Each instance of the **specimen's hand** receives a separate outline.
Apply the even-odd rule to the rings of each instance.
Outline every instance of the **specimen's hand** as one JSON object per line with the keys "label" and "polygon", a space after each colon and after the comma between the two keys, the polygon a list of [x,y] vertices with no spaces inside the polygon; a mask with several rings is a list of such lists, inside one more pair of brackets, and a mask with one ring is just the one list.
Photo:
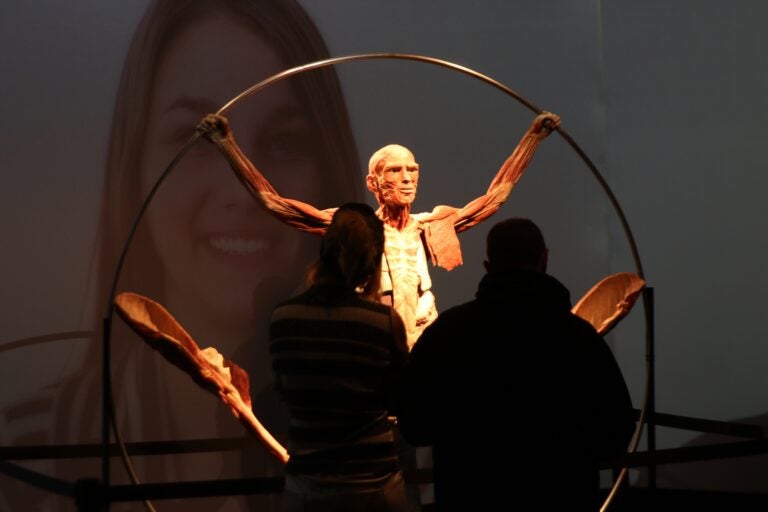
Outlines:
{"label": "specimen's hand", "polygon": [[560,117],[553,113],[544,111],[536,117],[532,123],[530,131],[536,134],[539,134],[546,137],[552,131],[560,125]]}
{"label": "specimen's hand", "polygon": [[197,126],[197,130],[202,133],[205,138],[213,142],[230,137],[232,132],[228,121],[224,116],[217,114],[207,114]]}

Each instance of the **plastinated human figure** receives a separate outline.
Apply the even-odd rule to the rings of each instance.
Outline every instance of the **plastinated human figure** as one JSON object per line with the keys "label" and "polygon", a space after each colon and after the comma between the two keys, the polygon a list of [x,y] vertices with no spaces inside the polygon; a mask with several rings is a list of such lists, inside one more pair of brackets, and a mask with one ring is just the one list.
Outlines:
{"label": "plastinated human figure", "polygon": [[[377,213],[384,223],[386,240],[382,268],[382,301],[393,305],[406,325],[409,348],[415,343],[423,329],[435,319],[437,314],[427,262],[427,257],[436,265],[451,270],[463,262],[457,234],[478,224],[498,211],[525,170],[539,144],[561,122],[555,114],[545,112],[537,115],[513,152],[502,165],[484,195],[474,199],[461,208],[439,205],[427,213],[411,213],[411,207],[416,197],[420,169],[412,152],[401,145],[386,145],[370,157],[366,186],[375,196],[379,206]],[[204,118],[199,128],[222,152],[253,197],[281,221],[304,231],[323,235],[337,208],[320,209],[304,202],[282,196],[243,153],[236,141],[227,118],[212,113]]]}

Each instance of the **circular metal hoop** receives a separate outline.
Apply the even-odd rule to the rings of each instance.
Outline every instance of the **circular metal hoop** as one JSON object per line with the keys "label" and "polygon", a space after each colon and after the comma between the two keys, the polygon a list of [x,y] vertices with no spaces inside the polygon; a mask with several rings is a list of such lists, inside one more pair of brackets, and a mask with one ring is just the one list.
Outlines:
{"label": "circular metal hoop", "polygon": [[[376,60],[409,60],[444,67],[475,78],[492,86],[510,96],[536,114],[543,113],[541,109],[507,86],[479,72],[452,62],[422,55],[397,53],[371,53],[337,57],[313,62],[285,70],[269,77],[247,89],[222,106],[216,113],[224,115],[242,100],[286,78],[309,71],[355,61]],[[200,138],[201,132],[195,131],[158,178],[138,212],[132,225],[117,263],[110,293],[108,297],[107,314],[104,320],[104,387],[102,432],[103,456],[102,473],[104,482],[109,483],[108,456],[108,445],[110,420],[108,412],[111,408],[110,333],[116,287],[126,254],[139,222],[160,185],[188,150]],[[598,182],[611,203],[619,219],[628,242],[638,275],[644,279],[643,271],[638,250],[629,225],[617,199],[595,165],[581,148],[560,125],[555,129],[560,135],[582,159]],[[628,450],[631,454],[636,450],[646,418],[646,412],[652,383],[650,362],[647,362],[646,391],[638,422]],[[601,512],[607,509],[627,474],[626,466],[621,471],[601,508]],[[643,294],[646,325],[646,338],[650,339],[650,330],[649,304],[646,294]]]}

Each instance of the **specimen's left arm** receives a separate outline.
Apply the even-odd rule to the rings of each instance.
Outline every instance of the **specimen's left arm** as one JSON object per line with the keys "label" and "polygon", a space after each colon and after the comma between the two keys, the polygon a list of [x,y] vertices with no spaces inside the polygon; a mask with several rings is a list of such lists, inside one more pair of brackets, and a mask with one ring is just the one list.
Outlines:
{"label": "specimen's left arm", "polygon": [[476,225],[493,215],[501,206],[507,198],[514,186],[521,177],[534,154],[540,142],[545,138],[561,123],[557,115],[547,112],[537,115],[511,155],[506,160],[497,173],[485,194],[473,200],[459,210],[454,225],[457,233]]}

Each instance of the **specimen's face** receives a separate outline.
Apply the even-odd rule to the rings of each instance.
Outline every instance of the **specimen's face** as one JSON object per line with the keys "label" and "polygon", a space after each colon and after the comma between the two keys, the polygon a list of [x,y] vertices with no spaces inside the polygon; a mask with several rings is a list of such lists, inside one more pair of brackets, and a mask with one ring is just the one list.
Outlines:
{"label": "specimen's face", "polygon": [[378,172],[378,180],[379,193],[383,203],[392,206],[410,206],[415,201],[419,175],[419,167],[415,160],[413,155],[408,149],[401,146],[394,146],[386,155]]}

